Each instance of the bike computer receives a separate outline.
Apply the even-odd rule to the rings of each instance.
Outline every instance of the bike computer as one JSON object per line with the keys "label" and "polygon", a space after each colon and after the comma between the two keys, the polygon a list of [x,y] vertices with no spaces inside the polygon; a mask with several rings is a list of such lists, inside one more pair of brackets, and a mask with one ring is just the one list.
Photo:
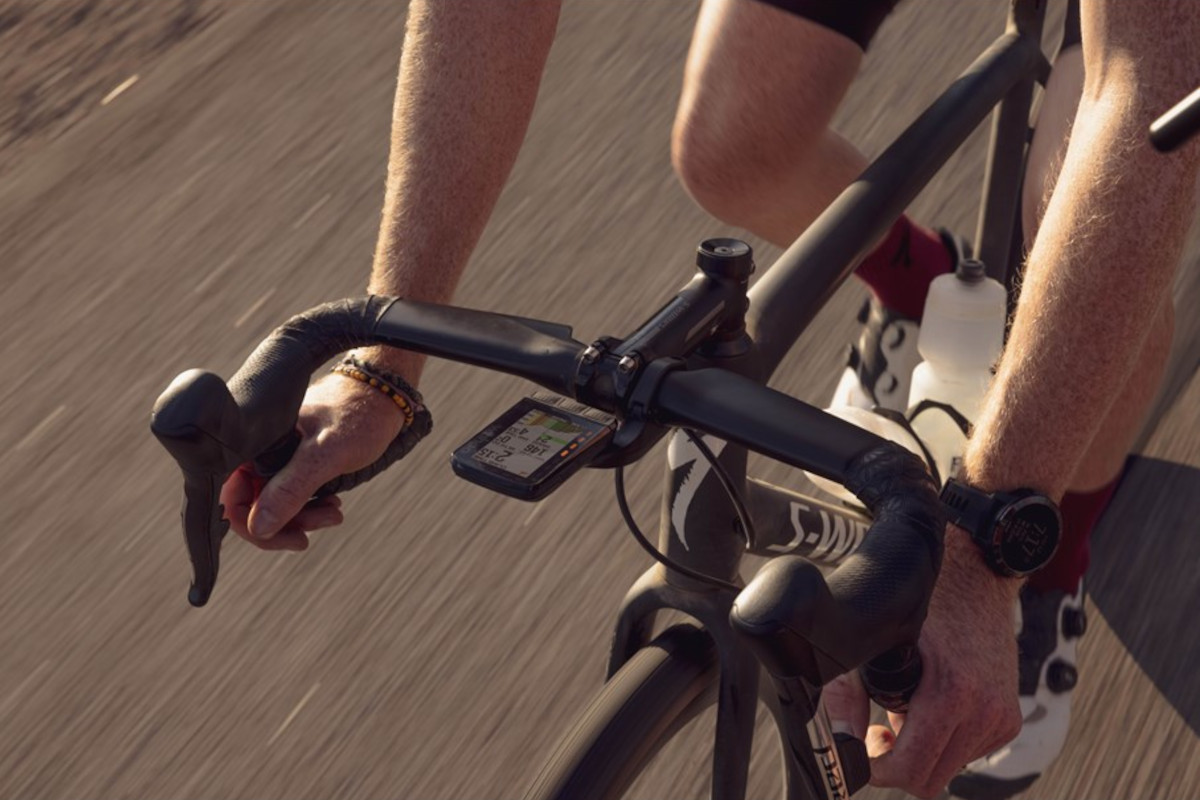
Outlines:
{"label": "bike computer", "polygon": [[523,500],[534,501],[542,499],[595,457],[611,438],[618,425],[615,417],[563,397],[546,393],[539,393],[521,400],[452,454],[451,466],[458,476],[491,490]]}

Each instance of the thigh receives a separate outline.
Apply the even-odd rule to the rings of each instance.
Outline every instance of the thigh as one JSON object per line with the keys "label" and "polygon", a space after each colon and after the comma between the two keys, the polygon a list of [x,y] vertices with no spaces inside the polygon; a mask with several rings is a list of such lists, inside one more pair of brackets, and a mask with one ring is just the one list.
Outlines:
{"label": "thigh", "polygon": [[677,135],[697,126],[712,135],[732,140],[765,153],[814,143],[825,130],[859,67],[863,49],[854,39],[823,24],[759,0],[704,0],[689,53],[677,124]]}

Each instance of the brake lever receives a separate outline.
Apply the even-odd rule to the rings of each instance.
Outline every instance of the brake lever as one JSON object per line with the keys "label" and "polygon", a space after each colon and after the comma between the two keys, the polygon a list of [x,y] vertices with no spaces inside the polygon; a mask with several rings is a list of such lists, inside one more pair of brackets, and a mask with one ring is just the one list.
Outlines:
{"label": "brake lever", "polygon": [[[185,542],[193,570],[193,578],[188,595],[189,603],[196,607],[204,606],[210,598],[219,572],[221,544],[230,526],[220,502],[221,487],[246,459],[228,441],[238,441],[243,422],[241,412],[224,381],[217,375],[200,370],[191,370],[178,376],[157,400],[152,413],[151,431],[175,460],[183,473],[184,495],[181,516]],[[301,440],[293,424],[288,435],[254,459],[255,473],[266,479],[285,465]]]}
{"label": "brake lever", "polygon": [[252,464],[255,475],[265,481],[281,471],[293,457],[302,439],[300,432],[294,428],[287,435],[272,447],[253,459]]}
{"label": "brake lever", "polygon": [[204,475],[185,471],[183,508],[181,513],[186,546],[193,569],[193,579],[188,592],[188,602],[195,607],[202,607],[207,603],[214,588],[219,570],[221,544],[230,527],[230,523],[224,518],[223,507],[219,501],[219,494],[228,475]]}

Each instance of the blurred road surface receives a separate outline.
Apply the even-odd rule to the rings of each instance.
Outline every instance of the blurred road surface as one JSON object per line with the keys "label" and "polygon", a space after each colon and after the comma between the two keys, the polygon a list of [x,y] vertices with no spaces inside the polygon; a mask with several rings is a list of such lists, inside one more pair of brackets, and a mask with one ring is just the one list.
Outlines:
{"label": "blurred road surface", "polygon": [[[290,314],[326,299],[362,292],[381,201],[391,99],[404,19],[399,3],[233,2],[199,34],[140,71],[140,81],[51,144],[33,151],[0,180],[0,364],[7,377],[0,396],[0,798],[517,798],[557,737],[601,680],[613,610],[647,561],[623,529],[605,475],[589,473],[538,507],[500,498],[453,479],[445,455],[524,390],[517,382],[438,363],[426,375],[438,429],[411,460],[345,500],[349,522],[300,556],[262,554],[231,540],[215,601],[202,612],[186,606],[187,566],[177,527],[178,475],[146,430],[151,402],[176,373],[198,365],[229,375],[264,334]],[[530,137],[460,297],[461,304],[572,322],[580,339],[627,330],[688,278],[696,241],[728,231],[695,209],[671,176],[666,142],[695,6],[674,0],[615,3],[568,1]],[[1090,631],[1083,648],[1077,718],[1065,756],[1029,796],[1064,798],[1184,798],[1200,796],[1200,651],[1197,517],[1200,513],[1200,333],[1197,270],[1180,278],[1180,352],[1143,453],[1096,540]],[[841,129],[874,154],[1003,27],[1003,4],[928,0],[906,5],[884,29],[844,112]],[[842,290],[802,344],[780,386],[819,403],[832,388],[863,290]],[[981,132],[914,206],[919,219],[971,231],[985,140]],[[704,722],[667,748],[635,791],[639,799],[707,797]],[[767,735],[755,755],[752,797],[775,797],[777,748]],[[654,517],[659,471],[649,464],[634,472],[634,508],[643,520]],[[764,463],[764,475],[787,481],[785,472]]]}

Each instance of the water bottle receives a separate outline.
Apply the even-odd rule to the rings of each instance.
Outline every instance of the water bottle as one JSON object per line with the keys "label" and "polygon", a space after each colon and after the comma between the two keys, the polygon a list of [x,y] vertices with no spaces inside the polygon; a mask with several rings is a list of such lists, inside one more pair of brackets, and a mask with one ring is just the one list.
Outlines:
{"label": "water bottle", "polygon": [[978,417],[984,397],[992,379],[992,370],[1002,351],[1007,310],[1007,296],[1004,286],[987,276],[983,264],[976,260],[964,259],[955,272],[938,277],[930,285],[918,338],[918,350],[924,360],[913,370],[908,415],[912,428],[931,454],[940,482],[957,474],[965,448],[969,427]]}

